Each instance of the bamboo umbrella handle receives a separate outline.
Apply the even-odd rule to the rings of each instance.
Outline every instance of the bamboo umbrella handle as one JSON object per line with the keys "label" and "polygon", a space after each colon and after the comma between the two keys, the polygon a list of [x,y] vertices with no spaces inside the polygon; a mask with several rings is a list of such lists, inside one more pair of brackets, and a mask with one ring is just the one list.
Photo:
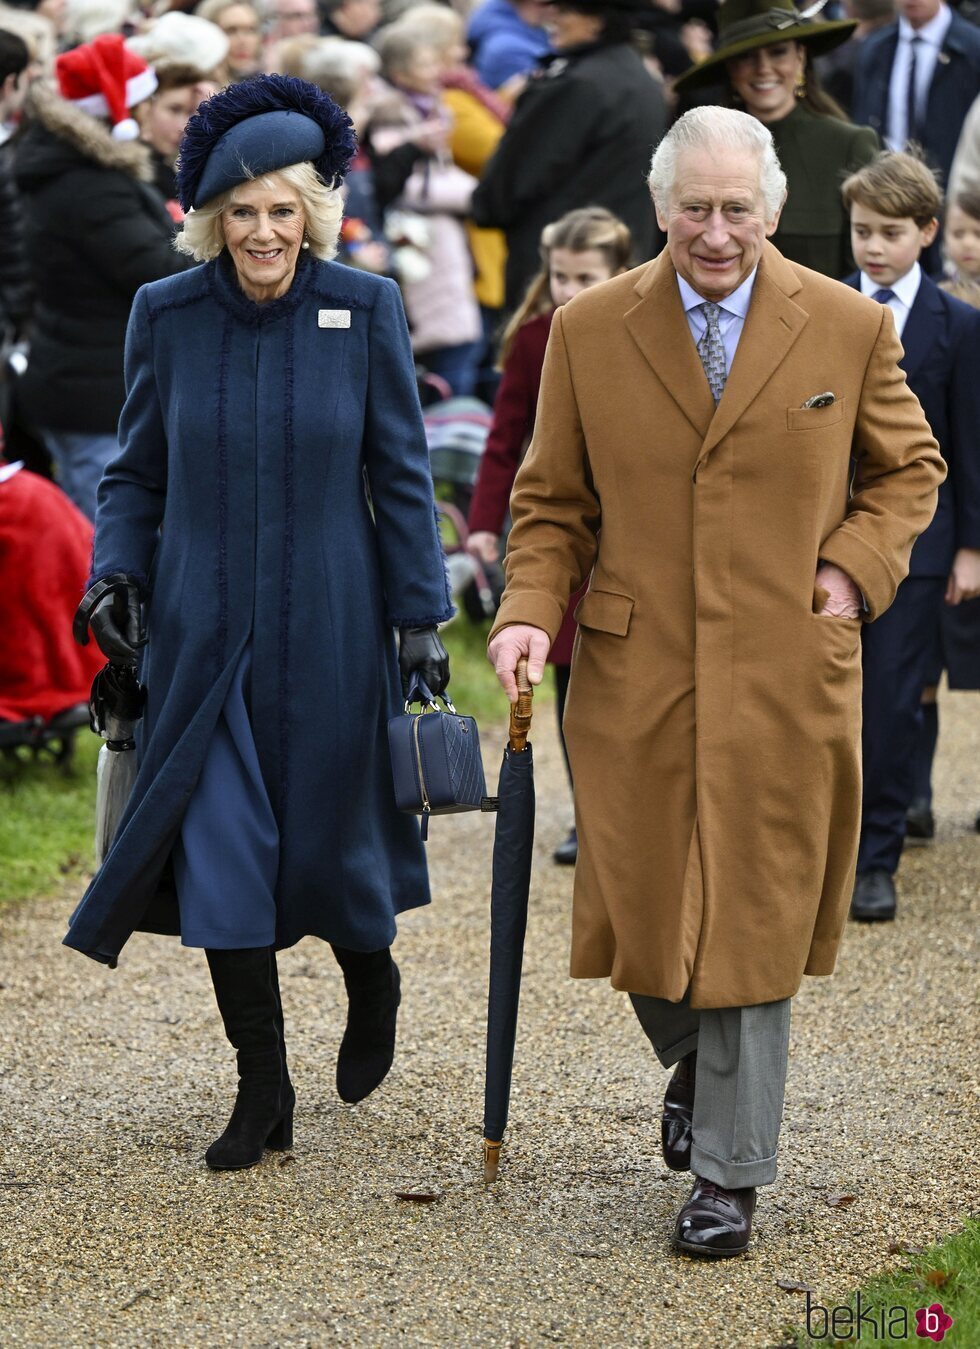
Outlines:
{"label": "bamboo umbrella handle", "polygon": [[528,657],[521,657],[516,668],[516,678],[519,696],[517,702],[511,705],[510,716],[509,747],[512,752],[522,752],[526,750],[528,738],[531,727],[533,696],[533,689],[528,677]]}
{"label": "bamboo umbrella handle", "polygon": [[498,1174],[500,1154],[502,1143],[484,1139],[484,1180],[488,1183],[496,1181]]}

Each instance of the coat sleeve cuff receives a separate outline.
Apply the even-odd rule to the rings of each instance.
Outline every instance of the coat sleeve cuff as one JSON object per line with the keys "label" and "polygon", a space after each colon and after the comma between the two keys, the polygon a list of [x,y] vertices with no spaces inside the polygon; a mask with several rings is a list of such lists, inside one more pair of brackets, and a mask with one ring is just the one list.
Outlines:
{"label": "coat sleeve cuff", "polygon": [[901,576],[896,575],[884,557],[871,545],[845,525],[831,535],[818,551],[821,560],[836,565],[849,575],[860,591],[865,603],[867,620],[872,621],[887,609],[894,599]]}
{"label": "coat sleeve cuff", "polygon": [[516,624],[528,624],[544,630],[553,644],[563,620],[564,610],[555,597],[546,592],[527,591],[504,596],[493,625],[488,640],[492,639],[502,628]]}

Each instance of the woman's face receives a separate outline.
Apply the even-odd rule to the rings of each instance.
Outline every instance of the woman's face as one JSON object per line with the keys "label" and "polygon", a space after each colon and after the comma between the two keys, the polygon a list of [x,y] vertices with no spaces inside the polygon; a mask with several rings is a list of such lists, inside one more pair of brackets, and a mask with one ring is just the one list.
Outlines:
{"label": "woman's face", "polygon": [[944,236],[945,251],[958,272],[964,277],[973,280],[980,279],[980,220],[968,214],[959,207],[954,205],[948,211]]}
{"label": "woman's face", "polygon": [[791,112],[796,102],[796,90],[805,69],[805,52],[801,43],[785,42],[770,45],[728,61],[726,65],[733,92],[740,98],[745,110],[763,123],[781,120]]}
{"label": "woman's face", "polygon": [[228,7],[219,14],[216,22],[229,39],[228,67],[236,73],[246,73],[258,68],[262,40],[257,12],[248,4],[236,4]]}
{"label": "woman's face", "polygon": [[431,46],[420,46],[416,50],[407,66],[398,72],[396,82],[402,88],[410,92],[430,95],[439,93],[443,66],[438,50]]}
{"label": "woman's face", "polygon": [[239,283],[247,297],[261,304],[278,298],[287,292],[293,279],[305,229],[305,213],[298,193],[279,175],[272,175],[260,181],[248,182],[234,189],[231,198],[222,211],[221,220],[226,245],[234,263]]}
{"label": "woman's face", "polygon": [[607,259],[599,249],[574,250],[556,247],[551,249],[549,259],[549,278],[552,301],[556,307],[560,307],[582,291],[611,278],[612,274]]}
{"label": "woman's face", "polygon": [[169,161],[173,161],[176,157],[186,124],[197,105],[196,86],[185,86],[169,90],[148,100],[141,118],[142,140]]}

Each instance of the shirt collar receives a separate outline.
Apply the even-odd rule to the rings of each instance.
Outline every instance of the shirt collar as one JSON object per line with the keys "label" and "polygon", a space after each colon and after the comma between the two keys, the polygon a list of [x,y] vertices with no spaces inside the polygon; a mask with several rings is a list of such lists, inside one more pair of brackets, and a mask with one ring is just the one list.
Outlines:
{"label": "shirt collar", "polygon": [[936,16],[917,30],[912,28],[907,19],[903,15],[899,20],[899,38],[908,41],[914,37],[918,37],[938,49],[942,47],[952,20],[952,12],[947,4],[942,3]]}
{"label": "shirt collar", "polygon": [[[718,303],[721,308],[733,316],[745,319],[747,314],[758,269],[757,265],[749,275],[733,293]],[[683,307],[686,314],[707,301],[705,298],[693,289],[680,274],[676,273]]]}
{"label": "shirt collar", "polygon": [[[904,305],[906,309],[911,309],[919,288],[921,277],[921,267],[917,261],[906,274],[886,288],[891,290],[900,303]],[[876,292],[882,288],[881,283],[874,280],[862,271],[860,275],[861,290],[864,295],[873,298]]]}

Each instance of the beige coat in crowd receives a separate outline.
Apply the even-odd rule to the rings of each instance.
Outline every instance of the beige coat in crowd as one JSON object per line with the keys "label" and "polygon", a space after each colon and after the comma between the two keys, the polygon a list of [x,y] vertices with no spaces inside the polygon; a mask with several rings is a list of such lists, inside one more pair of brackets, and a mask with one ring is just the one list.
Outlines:
{"label": "beige coat in crowd", "polygon": [[[495,629],[519,621],[557,633],[568,598],[591,571],[591,588],[581,604],[565,727],[574,775],[579,847],[575,884],[571,973],[578,977],[609,977],[616,988],[678,1001],[689,987],[693,1007],[751,1005],[792,996],[803,976],[832,973],[852,888],[860,819],[861,623],[817,615],[824,598],[813,585],[819,558],[844,568],[861,589],[872,621],[888,607],[907,569],[912,544],[932,518],[945,469],[935,440],[897,362],[901,353],[889,308],[785,259],[766,243],[736,358],[716,411],[685,316],[669,254],[579,296],[556,314],[545,364],[534,437],[515,487],[505,594]],[[836,395],[830,407],[804,408],[806,400],[825,391]]]}

